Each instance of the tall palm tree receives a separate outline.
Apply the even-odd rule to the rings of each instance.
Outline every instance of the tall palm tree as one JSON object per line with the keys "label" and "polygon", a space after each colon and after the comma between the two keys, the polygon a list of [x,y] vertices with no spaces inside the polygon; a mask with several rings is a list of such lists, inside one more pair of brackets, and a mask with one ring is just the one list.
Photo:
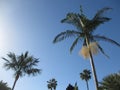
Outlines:
{"label": "tall palm tree", "polygon": [[48,86],[47,84],[48,88],[49,89],[53,90],[51,89],[56,90],[57,82],[55,78],[53,78],[51,79],[48,81],[47,80]]}
{"label": "tall palm tree", "polygon": [[84,69],[82,73],[80,73],[80,77],[81,79],[86,81],[87,89],[88,90],[89,90],[89,87],[88,82],[90,78],[91,80],[91,74],[90,70]]}
{"label": "tall palm tree", "polygon": [[91,50],[91,43],[95,42],[96,44],[97,49],[99,49],[103,54],[107,56],[104,51],[103,49],[97,41],[100,40],[106,41],[116,45],[119,46],[120,46],[120,44],[113,40],[104,36],[99,35],[95,35],[94,33],[97,27],[105,22],[109,21],[111,19],[102,15],[106,11],[110,10],[112,8],[107,8],[107,7],[102,9],[98,11],[92,19],[88,19],[88,17],[84,15],[82,8],[81,6],[80,11],[80,13],[68,13],[64,19],[60,21],[63,23],[66,23],[71,24],[76,27],[76,30],[67,30],[63,32],[62,32],[55,37],[53,41],[53,43],[56,43],[63,40],[67,38],[74,37],[75,39],[71,47],[70,48],[70,52],[72,51],[78,42],[79,41],[83,41],[83,47],[85,47],[89,50],[87,50],[89,54],[88,55],[89,60],[90,58],[90,62],[93,74],[95,84],[96,88],[96,90],[98,90],[98,83],[95,67],[94,63],[93,58],[94,51]]}
{"label": "tall palm tree", "polygon": [[100,83],[100,90],[120,90],[120,73],[114,73],[116,74],[111,74],[103,78],[103,79]]}
{"label": "tall palm tree", "polygon": [[0,84],[0,90],[11,90],[10,86],[9,88],[6,82],[3,82],[1,79]]}
{"label": "tall palm tree", "polygon": [[4,66],[8,71],[10,69],[14,71],[14,74],[15,80],[13,84],[12,90],[14,90],[14,88],[16,84],[16,83],[20,77],[21,77],[27,74],[28,75],[33,75],[34,76],[40,73],[41,71],[41,69],[36,68],[33,66],[37,66],[38,62],[39,62],[38,59],[33,57],[34,56],[29,56],[27,51],[26,53],[25,51],[25,54],[22,53],[22,54],[18,56],[13,53],[9,52],[11,53],[7,54],[8,58],[9,59],[7,59],[3,57],[3,60],[5,60]]}

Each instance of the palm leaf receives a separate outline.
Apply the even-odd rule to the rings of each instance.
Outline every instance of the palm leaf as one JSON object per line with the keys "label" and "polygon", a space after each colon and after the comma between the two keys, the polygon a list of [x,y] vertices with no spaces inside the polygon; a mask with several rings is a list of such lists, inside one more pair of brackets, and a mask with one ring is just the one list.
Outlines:
{"label": "palm leaf", "polygon": [[81,30],[82,28],[80,24],[80,19],[79,14],[73,13],[69,13],[65,16],[67,17],[63,19],[62,18],[61,23],[66,23],[70,24],[74,26],[78,29]]}
{"label": "palm leaf", "polygon": [[103,17],[103,13],[104,13],[112,8],[104,8],[100,10],[95,14],[95,15],[92,20],[88,21],[88,22],[86,26],[86,27],[89,32],[93,32],[100,24],[104,24],[104,22],[107,22],[112,19],[104,16]]}
{"label": "palm leaf", "polygon": [[79,39],[81,38],[79,37],[77,37],[74,41],[71,47],[70,48],[70,52],[72,52],[72,51],[77,44]]}
{"label": "palm leaf", "polygon": [[104,36],[96,35],[92,36],[94,37],[94,39],[107,41],[120,47],[120,44],[117,42],[111,39]]}
{"label": "palm leaf", "polygon": [[75,36],[77,36],[81,33],[73,30],[68,30],[64,32],[62,32],[55,37],[53,41],[53,43],[56,43],[63,40],[68,37]]}
{"label": "palm leaf", "polygon": [[29,75],[33,74],[32,75],[34,76],[42,72],[40,72],[41,70],[42,69],[32,68],[28,70],[25,72]]}
{"label": "palm leaf", "polygon": [[109,10],[113,8],[105,7],[103,8],[96,13],[93,19],[95,19],[100,18],[103,14],[104,13]]}
{"label": "palm leaf", "polygon": [[99,49],[102,53],[103,54],[108,58],[110,57],[104,52],[104,51],[102,47],[98,44],[97,45]]}

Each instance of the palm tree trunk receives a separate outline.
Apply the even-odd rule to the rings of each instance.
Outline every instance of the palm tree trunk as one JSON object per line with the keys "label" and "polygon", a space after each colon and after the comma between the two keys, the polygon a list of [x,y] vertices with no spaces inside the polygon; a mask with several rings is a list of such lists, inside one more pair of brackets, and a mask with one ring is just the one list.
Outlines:
{"label": "palm tree trunk", "polygon": [[14,88],[18,79],[19,79],[19,75],[17,74],[15,78],[14,84],[13,85],[12,90],[14,90]]}
{"label": "palm tree trunk", "polygon": [[93,58],[92,53],[89,46],[89,40],[87,36],[86,34],[86,38],[85,36],[86,39],[86,42],[87,46],[89,49],[89,53],[90,57],[88,58],[90,58],[90,62],[92,70],[94,81],[96,90],[98,90],[98,82],[96,72],[94,62]]}
{"label": "palm tree trunk", "polygon": [[88,81],[86,81],[87,89],[88,90],[89,90]]}

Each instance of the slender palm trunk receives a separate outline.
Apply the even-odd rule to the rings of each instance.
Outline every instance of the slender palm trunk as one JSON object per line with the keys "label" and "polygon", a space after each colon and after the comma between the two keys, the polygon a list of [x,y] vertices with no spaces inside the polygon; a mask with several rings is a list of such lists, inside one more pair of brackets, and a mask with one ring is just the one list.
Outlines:
{"label": "slender palm trunk", "polygon": [[91,66],[93,75],[95,86],[96,90],[98,90],[98,82],[96,72],[94,62],[91,50],[90,50],[88,37],[86,35],[86,42],[87,46],[89,49],[90,61]]}
{"label": "slender palm trunk", "polygon": [[87,90],[89,90],[88,80],[87,82],[86,80]]}
{"label": "slender palm trunk", "polygon": [[19,75],[18,74],[15,78],[14,84],[13,85],[12,90],[14,90],[14,88],[18,79],[19,79]]}

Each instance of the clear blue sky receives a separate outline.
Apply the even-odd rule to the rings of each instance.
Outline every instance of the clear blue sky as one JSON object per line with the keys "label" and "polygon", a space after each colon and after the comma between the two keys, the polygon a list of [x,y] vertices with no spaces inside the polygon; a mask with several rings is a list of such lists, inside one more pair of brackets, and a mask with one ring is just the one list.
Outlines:
{"label": "clear blue sky", "polygon": [[[15,90],[48,90],[47,87],[47,81],[52,78],[55,78],[58,82],[57,90],[65,90],[67,86],[69,83],[73,84],[77,81],[79,88],[79,90],[86,90],[86,85],[84,81],[82,81],[79,77],[79,73],[83,71],[82,70],[86,68],[91,70],[90,63],[89,65],[89,60],[84,60],[80,55],[79,57],[78,53],[81,48],[81,44],[78,44],[71,55],[69,52],[69,48],[72,43],[72,39],[68,39],[62,42],[55,44],[51,43],[56,35],[61,32],[72,28],[74,28],[69,25],[60,23],[60,20],[64,18],[68,12],[74,12],[78,13],[80,5],[82,5],[85,13],[88,17],[92,18],[93,15],[100,9],[107,6],[113,8],[113,10],[105,14],[113,19],[109,22],[104,24],[97,28],[96,33],[100,34],[101,35],[106,35],[106,36],[115,40],[120,43],[120,30],[119,32],[120,27],[119,23],[120,19],[120,9],[119,5],[120,1],[118,0],[108,0],[110,1],[104,0],[0,0],[0,57],[6,57],[7,52],[13,52],[19,55],[23,52],[28,51],[37,58],[39,58],[40,62],[38,68],[42,69],[42,74],[35,77],[30,77],[26,76],[19,79],[16,85]],[[98,80],[101,81],[103,77],[111,73],[118,72],[120,69],[119,67],[120,63],[120,59],[119,61],[120,55],[120,48],[111,44],[102,41],[100,42],[105,51],[110,57],[110,59],[108,59],[100,53],[100,54],[94,57],[94,60],[97,72]],[[3,61],[4,60],[0,59],[0,80],[7,82],[10,87],[13,85],[14,80],[12,71],[6,71],[3,67]],[[94,85],[93,79],[91,79],[89,83],[90,87],[90,90],[95,90]]]}

